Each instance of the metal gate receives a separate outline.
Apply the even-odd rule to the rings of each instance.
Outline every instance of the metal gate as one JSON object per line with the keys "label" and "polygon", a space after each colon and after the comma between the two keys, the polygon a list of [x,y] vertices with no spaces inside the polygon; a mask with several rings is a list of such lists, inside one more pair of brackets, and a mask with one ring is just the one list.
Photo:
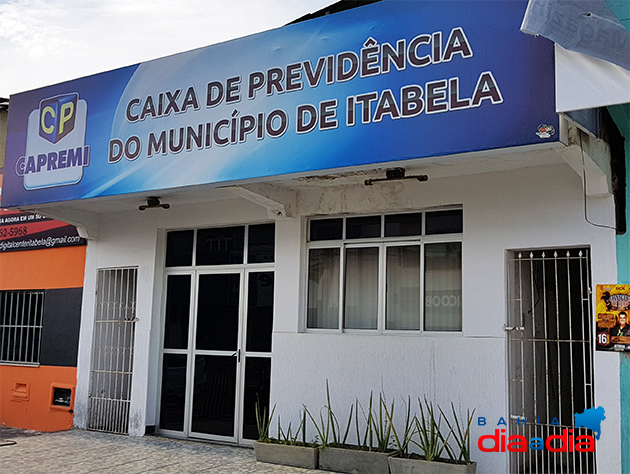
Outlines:
{"label": "metal gate", "polygon": [[[574,428],[574,414],[593,406],[594,400],[593,384],[592,329],[590,313],[590,272],[589,249],[530,250],[513,252],[508,259],[508,287],[509,303],[507,324],[510,410],[510,435],[521,435],[528,441],[526,452],[511,452],[510,457],[510,473],[596,473],[595,452],[552,452],[548,449],[532,450],[529,446],[530,440],[535,437],[545,440],[552,435],[563,435],[563,430],[573,430],[573,439],[582,434],[591,434],[585,428]],[[553,448],[560,448],[559,440],[554,439]]]}
{"label": "metal gate", "polygon": [[136,318],[136,290],[137,268],[119,268],[98,270],[92,357],[91,380],[88,407],[88,416],[87,429],[121,434],[128,434],[129,410],[132,376],[134,333]]}
{"label": "metal gate", "polygon": [[45,292],[41,291],[0,291],[0,363],[39,364],[40,360],[40,354]]}

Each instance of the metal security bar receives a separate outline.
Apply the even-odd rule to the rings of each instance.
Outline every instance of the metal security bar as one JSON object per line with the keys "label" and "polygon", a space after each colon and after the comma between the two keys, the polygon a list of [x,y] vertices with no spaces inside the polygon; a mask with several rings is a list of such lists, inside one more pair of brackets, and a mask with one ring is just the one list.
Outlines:
{"label": "metal security bar", "polygon": [[[574,415],[594,406],[593,382],[592,331],[590,312],[590,266],[588,249],[553,249],[515,252],[508,260],[509,272],[508,284],[509,306],[507,330],[510,385],[510,436],[519,435],[525,437],[527,449],[523,452],[510,452],[511,473],[596,473],[595,452],[579,452],[572,448],[578,435],[591,434],[590,430],[574,428]],[[544,443],[550,435],[566,435],[568,440],[561,442],[567,449],[555,453],[545,446],[537,450],[530,447],[531,438],[542,438]],[[561,447],[561,443],[556,437],[551,444],[555,451]]]}
{"label": "metal security bar", "polygon": [[136,317],[136,293],[137,269],[133,268],[98,270],[90,391],[88,407],[88,418],[87,429],[121,434],[128,434],[129,411],[132,376],[134,336]]}
{"label": "metal security bar", "polygon": [[39,364],[44,302],[44,290],[36,291],[0,291],[0,363]]}

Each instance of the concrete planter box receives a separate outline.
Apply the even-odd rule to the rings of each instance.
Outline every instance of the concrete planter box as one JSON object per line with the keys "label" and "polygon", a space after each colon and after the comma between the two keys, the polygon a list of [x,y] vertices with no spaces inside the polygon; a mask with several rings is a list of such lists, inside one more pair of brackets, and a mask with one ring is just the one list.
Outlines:
{"label": "concrete planter box", "polygon": [[477,462],[472,462],[468,464],[457,464],[448,462],[432,461],[427,461],[423,459],[407,458],[402,458],[395,456],[390,456],[388,460],[389,464],[389,470],[390,474],[476,474]]}
{"label": "concrete planter box", "polygon": [[388,461],[389,453],[385,453],[348,449],[325,447],[327,448],[320,448],[319,461],[319,468],[325,470],[355,474],[385,474],[389,472]]}
{"label": "concrete planter box", "polygon": [[319,452],[317,448],[279,444],[255,442],[254,447],[257,461],[269,463],[279,464],[310,469],[318,469],[318,458]]}

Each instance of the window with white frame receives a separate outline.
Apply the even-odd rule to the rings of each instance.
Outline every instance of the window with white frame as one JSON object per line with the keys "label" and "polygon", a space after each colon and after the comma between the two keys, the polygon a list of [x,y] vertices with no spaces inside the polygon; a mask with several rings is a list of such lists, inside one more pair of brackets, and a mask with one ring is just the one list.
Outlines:
{"label": "window with white frame", "polygon": [[308,253],[308,275],[306,329],[341,330],[345,332],[360,331],[462,331],[462,241],[463,221],[461,208],[435,211],[334,218],[314,218],[309,221],[307,249]]}
{"label": "window with white frame", "polygon": [[0,363],[23,364],[39,364],[44,302],[44,290],[35,291],[0,291]]}

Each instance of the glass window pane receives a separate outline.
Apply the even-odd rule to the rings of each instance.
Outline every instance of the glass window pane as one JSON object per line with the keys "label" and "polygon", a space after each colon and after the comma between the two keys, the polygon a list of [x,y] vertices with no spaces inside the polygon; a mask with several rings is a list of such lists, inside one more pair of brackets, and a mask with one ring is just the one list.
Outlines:
{"label": "glass window pane", "polygon": [[240,274],[204,274],[199,276],[198,304],[197,311],[196,348],[202,350],[214,350],[237,351],[239,312],[239,288]]}
{"label": "glass window pane", "polygon": [[247,326],[247,335],[246,350],[258,352],[271,352],[272,340],[273,318],[274,272],[258,272],[249,274],[248,291]]}
{"label": "glass window pane", "polygon": [[310,221],[310,241],[334,240],[338,240],[342,238],[343,219],[339,218],[334,219],[328,219],[314,220]]}
{"label": "glass window pane", "polygon": [[378,258],[379,250],[377,246],[368,248],[350,248],[346,250],[345,273],[345,296],[344,319],[344,329],[377,329],[378,313]]}
{"label": "glass window pane", "polygon": [[179,431],[183,431],[184,425],[185,400],[186,384],[186,372],[187,356],[180,354],[163,354],[162,381],[160,408],[160,421],[159,425],[161,429]]}
{"label": "glass window pane", "polygon": [[424,329],[428,331],[462,331],[462,310],[461,301],[462,291],[461,242],[430,244],[425,245],[425,316]]}
{"label": "glass window pane", "polygon": [[187,230],[185,231],[175,231],[167,233],[166,267],[181,266],[188,266],[192,265],[193,245],[194,230]]}
{"label": "glass window pane", "polygon": [[339,318],[340,248],[328,248],[326,249],[311,249],[309,253],[309,272],[308,291],[307,328],[325,328],[334,329],[338,328]]}
{"label": "glass window pane", "polygon": [[408,214],[385,215],[385,237],[396,237],[403,236],[422,235],[422,213],[412,213]]}
{"label": "glass window pane", "polygon": [[243,264],[244,240],[244,226],[237,227],[202,229],[198,230],[197,237],[196,264],[201,265]]}
{"label": "glass window pane", "polygon": [[191,275],[169,275],[167,281],[166,313],[165,320],[165,324],[164,347],[168,349],[186,349],[188,345],[188,337],[190,306]]}
{"label": "glass window pane", "polygon": [[447,211],[439,211],[426,213],[426,235],[453,233],[462,233],[463,227],[462,210],[451,210]]}
{"label": "glass window pane", "polygon": [[192,413],[192,432],[234,437],[236,389],[236,368],[237,360],[236,356],[219,356],[197,355],[195,359],[194,389]]}
{"label": "glass window pane", "polygon": [[381,216],[367,216],[363,217],[346,218],[346,239],[369,238],[377,238],[381,236]]}
{"label": "glass window pane", "polygon": [[386,283],[387,287],[386,306],[386,330],[420,330],[420,246],[415,246],[399,246],[387,248]]}
{"label": "glass window pane", "polygon": [[249,226],[248,239],[248,263],[255,263],[274,262],[275,234],[275,224],[271,223],[272,224],[254,225]]}
{"label": "glass window pane", "polygon": [[258,357],[246,357],[245,374],[244,400],[243,405],[243,438],[257,440],[258,438],[258,428],[256,420],[256,406],[258,403],[258,408],[261,418],[265,412],[268,417],[270,414],[269,399],[270,395],[270,379],[271,359]]}

